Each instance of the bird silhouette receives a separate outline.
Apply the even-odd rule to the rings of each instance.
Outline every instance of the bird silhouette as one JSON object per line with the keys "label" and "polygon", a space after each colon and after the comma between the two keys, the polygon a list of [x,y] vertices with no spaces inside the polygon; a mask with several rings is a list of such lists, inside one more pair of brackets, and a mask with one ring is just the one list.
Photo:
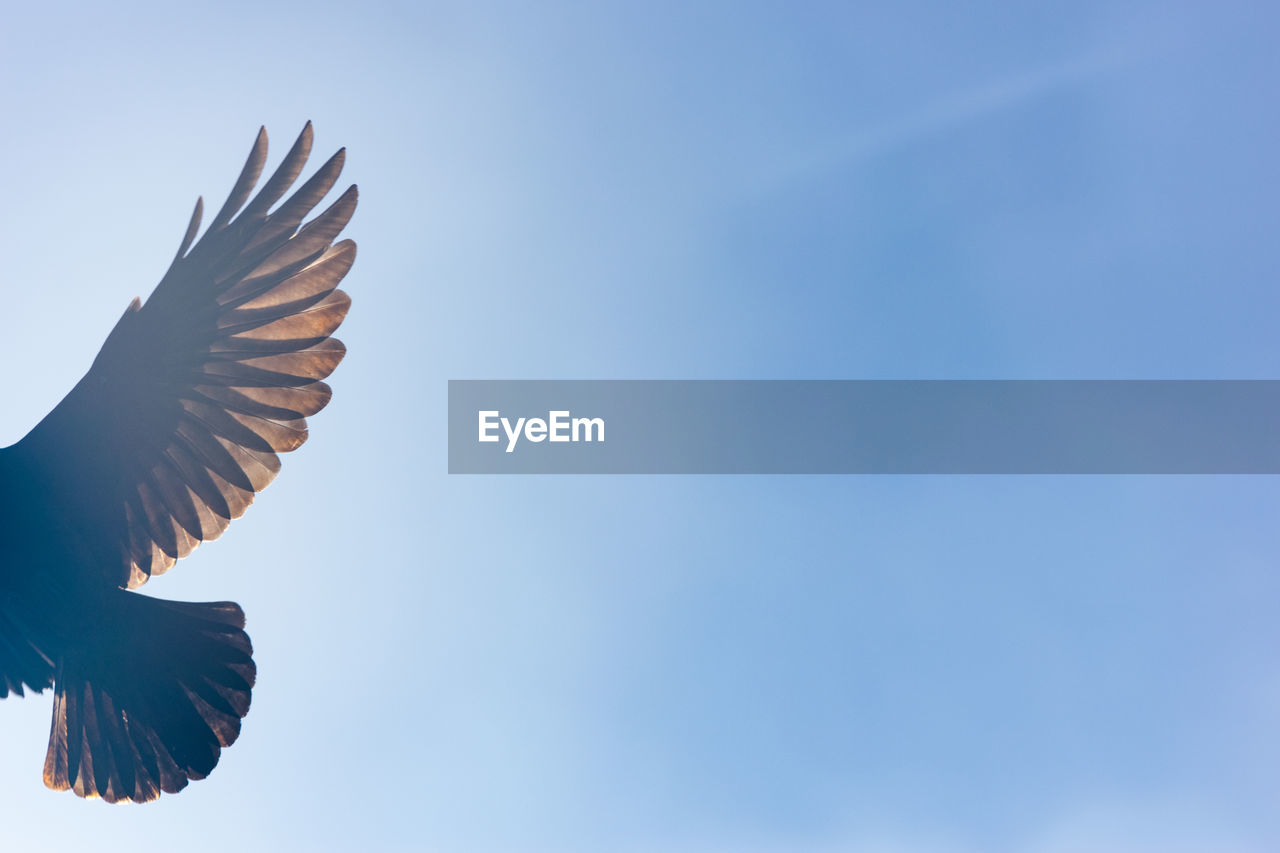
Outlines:
{"label": "bird silhouette", "polygon": [[196,243],[203,207],[199,199],[175,259],[145,304],[135,298],[108,336],[86,376],[28,435],[0,453],[0,697],[54,687],[53,719],[43,774],[46,786],[108,801],[146,802],[208,775],[238,736],[257,674],[241,608],[232,602],[193,603],[163,600],[132,591],[226,529],[280,471],[279,454],[297,449],[307,438],[307,419],[331,400],[327,378],[346,351],[332,335],[348,312],[350,297],[336,288],[355,260],[353,241],[335,242],[358,203],[354,184],[307,224],[302,222],[335,185],[345,160],[341,149],[273,211],[301,173],[314,137],[309,122],[277,169],[250,201],[267,156],[267,134],[262,128],[230,196]]}

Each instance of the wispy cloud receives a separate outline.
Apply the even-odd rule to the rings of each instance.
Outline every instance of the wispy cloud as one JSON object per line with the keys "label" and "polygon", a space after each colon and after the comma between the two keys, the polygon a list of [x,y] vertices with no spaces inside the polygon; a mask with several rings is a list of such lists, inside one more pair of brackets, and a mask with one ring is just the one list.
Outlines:
{"label": "wispy cloud", "polygon": [[1174,798],[1161,801],[1134,801],[1082,807],[1047,826],[1038,839],[1027,848],[1030,853],[1076,853],[1083,850],[1092,853],[1258,853],[1271,849],[1275,839],[1265,840],[1250,836],[1226,817],[1191,799]]}
{"label": "wispy cloud", "polygon": [[1134,60],[1109,53],[1089,55],[1065,62],[1033,68],[979,85],[956,91],[866,126],[845,136],[824,140],[798,153],[770,176],[768,186],[776,187],[882,155],[908,144],[961,127],[984,118],[1026,106],[1057,92],[1102,76]]}

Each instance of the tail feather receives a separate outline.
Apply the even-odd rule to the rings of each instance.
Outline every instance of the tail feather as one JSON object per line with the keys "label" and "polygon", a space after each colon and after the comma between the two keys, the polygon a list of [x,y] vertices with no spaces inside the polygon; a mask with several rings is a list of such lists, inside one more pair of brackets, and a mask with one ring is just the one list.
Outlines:
{"label": "tail feather", "polygon": [[195,603],[165,601],[121,590],[109,601],[104,630],[93,647],[63,656],[55,678],[55,704],[43,779],[48,787],[114,802],[128,800],[143,802],[183,789],[191,779],[203,779],[216,765],[222,750],[238,738],[242,718],[247,714],[256,673],[250,640],[243,630],[244,612],[233,602]]}

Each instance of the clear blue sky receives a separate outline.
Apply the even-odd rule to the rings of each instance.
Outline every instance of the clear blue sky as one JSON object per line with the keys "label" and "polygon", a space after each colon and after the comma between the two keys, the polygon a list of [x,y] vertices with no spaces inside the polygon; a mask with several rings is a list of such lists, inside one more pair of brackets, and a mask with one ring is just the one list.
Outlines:
{"label": "clear blue sky", "polygon": [[460,378],[1280,378],[1278,14],[1264,3],[907,3],[386,3],[72,4],[10,8],[0,35],[4,390],[0,443],[15,441],[75,383],[131,297],[148,293],[176,248],[195,195],[220,204],[262,123],[278,157],[307,118],[317,125],[317,156],[345,144],[362,204],[348,232],[361,243],[334,402],[249,515],[145,591],[183,600],[237,599],[247,610],[260,676],[243,734],[210,779],[147,807],[109,807],[47,792],[41,784],[49,695],[0,702],[0,785],[10,849],[347,850],[735,853],[1259,853],[1280,848],[1280,480],[1266,477],[882,477],[450,478],[445,472],[446,380]]}

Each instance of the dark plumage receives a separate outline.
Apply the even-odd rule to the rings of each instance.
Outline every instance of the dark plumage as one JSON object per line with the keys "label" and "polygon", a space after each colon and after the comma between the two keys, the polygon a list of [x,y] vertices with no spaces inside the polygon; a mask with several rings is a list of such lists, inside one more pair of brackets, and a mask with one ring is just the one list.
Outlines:
{"label": "dark plumage", "polygon": [[239,734],[256,674],[242,609],[233,602],[193,603],[166,601],[131,592],[206,541],[217,538],[279,471],[279,453],[297,449],[307,438],[306,420],[331,399],[325,382],[346,351],[332,335],[344,319],[351,300],[336,287],[352,265],[356,246],[349,240],[333,243],[356,209],[355,185],[307,224],[301,222],[337,182],[345,156],[341,149],[274,211],[270,211],[296,180],[308,157],[313,134],[309,123],[273,175],[246,206],[266,159],[267,136],[262,130],[228,199],[193,248],[203,209],[199,200],[176,258],[145,304],[135,299],[108,337],[88,373],[49,415],[18,443],[0,452],[0,698],[53,686],[56,698],[44,776],[46,786],[112,801],[147,801],[207,776]]}

